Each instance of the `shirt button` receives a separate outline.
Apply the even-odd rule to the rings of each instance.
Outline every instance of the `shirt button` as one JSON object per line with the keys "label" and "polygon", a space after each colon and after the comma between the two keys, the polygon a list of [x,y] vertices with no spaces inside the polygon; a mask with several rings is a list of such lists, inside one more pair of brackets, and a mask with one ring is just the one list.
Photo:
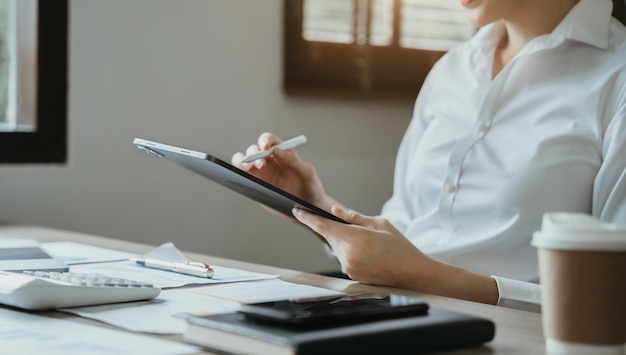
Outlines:
{"label": "shirt button", "polygon": [[447,193],[452,193],[456,191],[456,186],[452,183],[446,183],[444,186],[444,191],[449,192]]}
{"label": "shirt button", "polygon": [[475,131],[478,133],[486,133],[489,129],[489,125],[485,123],[481,122],[478,122],[475,127]]}

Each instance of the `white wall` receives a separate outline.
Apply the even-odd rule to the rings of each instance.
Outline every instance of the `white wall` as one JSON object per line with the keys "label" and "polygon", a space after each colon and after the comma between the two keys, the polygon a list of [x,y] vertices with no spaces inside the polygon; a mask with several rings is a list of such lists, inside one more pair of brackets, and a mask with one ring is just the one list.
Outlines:
{"label": "white wall", "polygon": [[281,91],[281,66],[282,0],[74,0],[70,7],[69,163],[63,166],[20,166],[0,165],[0,220],[48,226],[153,244],[172,241],[181,249],[308,271],[330,270],[337,267],[325,255],[318,240],[302,228],[267,212],[254,203],[192,173],[138,151],[131,143],[135,136],[209,152],[229,161],[234,151],[243,150],[264,131],[272,131],[285,138],[306,133],[310,143],[299,150],[302,157],[315,164],[328,193],[347,205],[368,214],[376,214],[391,192],[393,161],[400,139],[410,119],[412,108],[410,103],[367,102],[288,98]]}

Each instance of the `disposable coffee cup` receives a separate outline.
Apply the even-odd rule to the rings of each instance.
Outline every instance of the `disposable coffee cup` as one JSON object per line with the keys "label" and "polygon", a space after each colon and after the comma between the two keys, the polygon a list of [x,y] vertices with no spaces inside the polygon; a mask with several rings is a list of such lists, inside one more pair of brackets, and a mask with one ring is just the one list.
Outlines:
{"label": "disposable coffee cup", "polygon": [[621,229],[611,224],[604,223],[586,214],[570,213],[549,213],[544,215],[541,230],[533,234],[532,245],[538,248],[540,279],[542,287],[542,318],[547,354],[625,354],[626,332],[626,229]]}

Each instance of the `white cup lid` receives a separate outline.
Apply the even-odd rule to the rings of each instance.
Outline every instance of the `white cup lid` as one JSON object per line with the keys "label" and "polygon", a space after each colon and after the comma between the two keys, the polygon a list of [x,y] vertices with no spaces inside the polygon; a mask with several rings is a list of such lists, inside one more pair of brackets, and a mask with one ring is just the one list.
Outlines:
{"label": "white cup lid", "polygon": [[596,218],[586,214],[576,213],[555,212],[553,213],[546,213],[543,217],[541,230],[534,233],[531,244],[536,247],[555,249],[611,251],[615,252],[626,251],[626,229],[617,226],[613,224],[603,222]]}
{"label": "white cup lid", "polygon": [[624,344],[610,345],[597,345],[576,343],[566,342],[549,337],[546,337],[546,348],[547,354],[556,355],[564,354],[569,355],[586,355],[590,354],[599,355],[624,355]]}

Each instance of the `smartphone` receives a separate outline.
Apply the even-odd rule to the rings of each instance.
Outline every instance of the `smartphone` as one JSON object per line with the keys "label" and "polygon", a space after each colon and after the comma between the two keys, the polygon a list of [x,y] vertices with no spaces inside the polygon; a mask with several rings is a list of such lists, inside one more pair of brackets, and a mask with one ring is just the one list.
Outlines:
{"label": "smartphone", "polygon": [[312,299],[300,299],[248,304],[242,306],[238,312],[241,319],[248,321],[289,326],[322,325],[383,319],[397,317],[413,316],[426,314],[428,310],[428,304],[421,299],[406,296],[394,295],[361,294],[357,295],[327,297]]}

